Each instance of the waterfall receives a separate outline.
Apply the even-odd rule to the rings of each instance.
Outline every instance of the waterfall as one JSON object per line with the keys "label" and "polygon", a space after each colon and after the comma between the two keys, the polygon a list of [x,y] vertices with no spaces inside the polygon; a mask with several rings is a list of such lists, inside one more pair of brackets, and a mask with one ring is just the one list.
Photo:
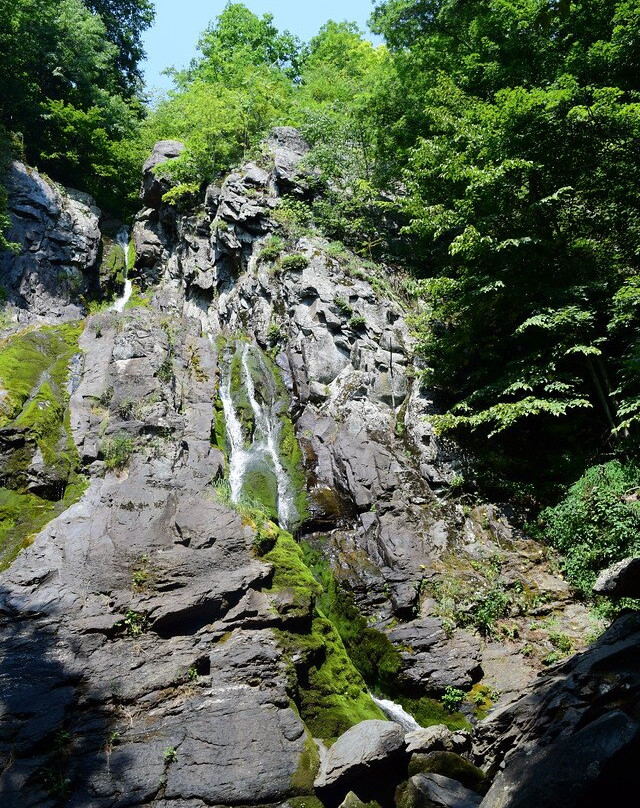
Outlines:
{"label": "waterfall", "polygon": [[420,724],[401,706],[390,700],[385,699],[381,699],[371,695],[371,697],[376,704],[389,719],[400,725],[407,731],[412,731],[420,728]]}
{"label": "waterfall", "polygon": [[112,307],[117,313],[122,313],[132,294],[133,287],[132,282],[128,277],[129,249],[130,251],[129,232],[128,227],[124,226],[118,232],[116,236],[116,244],[122,248],[124,255],[124,276],[125,280],[124,289],[122,295],[116,299]]}
{"label": "waterfall", "polygon": [[[274,477],[277,490],[277,512],[279,524],[286,528],[291,526],[297,517],[294,487],[280,457],[282,403],[278,396],[274,378],[260,350],[245,343],[238,343],[235,352],[224,369],[220,390],[230,451],[229,466],[229,478],[232,501],[238,503],[244,496],[248,501],[252,500],[252,492],[246,484],[249,472],[257,470]],[[240,418],[234,396],[240,392],[232,390],[232,364],[240,351],[240,364],[242,391],[246,395],[254,420],[252,434],[248,436]],[[256,390],[256,384],[250,365],[251,359],[256,363],[259,376],[264,382],[259,395]]]}

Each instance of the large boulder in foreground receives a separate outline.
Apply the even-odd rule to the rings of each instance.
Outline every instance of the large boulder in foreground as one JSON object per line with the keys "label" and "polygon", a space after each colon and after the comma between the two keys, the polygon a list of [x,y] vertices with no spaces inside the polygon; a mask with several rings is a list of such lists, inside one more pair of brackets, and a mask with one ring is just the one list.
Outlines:
{"label": "large boulder in foreground", "polygon": [[640,695],[640,612],[629,612],[620,617],[590,650],[568,660],[540,679],[526,696],[496,712],[478,727],[474,749],[476,760],[491,776],[498,774],[482,804],[483,808],[588,808],[603,804],[620,805],[628,803],[625,793],[636,786],[635,762],[640,754],[640,717],[637,706]]}
{"label": "large boulder in foreground", "polygon": [[[321,795],[326,794],[330,800],[344,797],[350,791],[354,791],[360,799],[367,800],[376,798],[390,772],[396,772],[400,766],[404,765],[404,732],[398,724],[376,719],[361,722],[344,733],[329,750],[315,783],[315,787]],[[402,778],[395,774],[395,782]]]}

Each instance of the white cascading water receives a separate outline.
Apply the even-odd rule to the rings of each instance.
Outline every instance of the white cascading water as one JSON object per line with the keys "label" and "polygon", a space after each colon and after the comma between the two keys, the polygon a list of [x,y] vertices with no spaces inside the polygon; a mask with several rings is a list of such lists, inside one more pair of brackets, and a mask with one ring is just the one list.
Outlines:
{"label": "white cascading water", "polygon": [[[241,423],[234,404],[231,389],[231,371],[230,362],[220,391],[230,449],[230,467],[229,478],[232,502],[238,502],[241,496],[246,473],[257,459],[267,456],[270,460],[276,477],[278,499],[277,503],[278,519],[282,527],[289,527],[296,519],[293,485],[279,457],[280,421],[275,406],[275,396],[271,390],[271,402],[263,405],[257,398],[254,380],[249,366],[249,358],[252,352],[250,345],[244,344],[241,349],[242,379],[255,420],[254,436],[251,446],[246,447]],[[254,354],[261,367],[262,372],[268,377],[270,373],[259,352],[255,350]]]}
{"label": "white cascading water", "polygon": [[124,253],[124,273],[125,283],[122,295],[116,299],[112,307],[117,313],[122,313],[132,294],[133,287],[132,282],[128,277],[129,249],[130,251],[129,232],[128,227],[122,227],[118,232],[116,236],[116,242],[122,249]]}
{"label": "white cascading water", "polygon": [[390,720],[402,726],[405,730],[410,731],[420,729],[418,722],[401,706],[389,700],[378,698],[372,695],[371,697],[376,704]]}
{"label": "white cascading water", "polygon": [[248,466],[249,454],[244,447],[244,438],[240,420],[237,415],[231,392],[231,371],[229,365],[220,386],[220,393],[225,421],[226,432],[230,450],[229,459],[229,479],[232,501],[237,503],[241,495],[243,479]]}

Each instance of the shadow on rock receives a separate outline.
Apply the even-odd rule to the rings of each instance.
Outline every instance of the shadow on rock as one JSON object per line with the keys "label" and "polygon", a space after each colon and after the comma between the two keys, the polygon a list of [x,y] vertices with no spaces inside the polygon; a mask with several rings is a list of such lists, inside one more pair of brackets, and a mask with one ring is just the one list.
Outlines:
{"label": "shadow on rock", "polygon": [[101,692],[83,679],[83,667],[72,645],[58,636],[55,624],[36,615],[21,613],[15,609],[5,588],[0,589],[0,804],[14,808],[52,808],[63,805],[87,808],[98,797],[111,796],[110,805],[125,806],[139,802],[132,793],[117,794],[110,784],[128,782],[129,756],[118,752],[117,713],[113,708],[105,709]]}

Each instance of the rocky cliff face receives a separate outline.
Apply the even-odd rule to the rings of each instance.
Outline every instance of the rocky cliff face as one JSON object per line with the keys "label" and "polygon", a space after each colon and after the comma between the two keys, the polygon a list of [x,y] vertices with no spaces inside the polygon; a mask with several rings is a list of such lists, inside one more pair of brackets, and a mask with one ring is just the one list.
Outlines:
{"label": "rocky cliff face", "polygon": [[[471,755],[467,735],[411,740],[404,731],[418,726],[405,711],[403,731],[385,719],[399,716],[400,704],[420,722],[468,730],[497,701],[504,705],[528,686],[542,666],[581,646],[590,628],[588,611],[575,601],[538,544],[523,539],[496,507],[468,503],[457,495],[460,477],[455,448],[438,441],[428,422],[434,405],[417,380],[405,298],[382,271],[304,227],[303,204],[309,193],[303,162],[307,147],[293,129],[275,130],[260,158],[208,189],[203,205],[169,206],[161,201],[170,184],[152,169],[180,153],[180,144],[160,143],[145,168],[142,210],[133,226],[135,293],[122,313],[109,307],[85,317],[85,298],[120,286],[125,260],[98,229],[99,213],[88,199],[59,190],[18,164],[11,175],[13,238],[23,252],[1,259],[2,281],[12,304],[0,350],[3,547],[5,572],[0,579],[2,650],[1,793],[11,806],[214,806],[338,806],[353,787],[359,798],[393,805],[395,786],[414,776],[396,797],[402,805],[433,805],[436,793],[477,804],[488,783],[475,769],[462,776],[464,795],[450,786],[430,755]],[[487,729],[475,760],[493,777],[514,742],[501,725],[498,742]]]}

